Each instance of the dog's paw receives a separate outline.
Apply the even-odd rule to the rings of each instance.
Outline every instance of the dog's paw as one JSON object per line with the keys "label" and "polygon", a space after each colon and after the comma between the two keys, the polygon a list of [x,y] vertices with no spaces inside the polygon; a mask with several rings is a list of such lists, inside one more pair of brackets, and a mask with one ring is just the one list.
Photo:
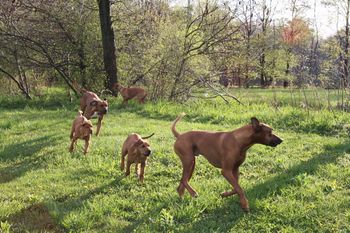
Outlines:
{"label": "dog's paw", "polygon": [[199,196],[197,192],[194,192],[189,194],[194,198],[200,197]]}

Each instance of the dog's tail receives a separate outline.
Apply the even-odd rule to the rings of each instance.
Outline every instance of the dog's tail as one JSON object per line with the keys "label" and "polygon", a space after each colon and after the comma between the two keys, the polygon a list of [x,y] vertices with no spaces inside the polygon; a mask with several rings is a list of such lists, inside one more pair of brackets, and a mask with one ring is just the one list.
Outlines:
{"label": "dog's tail", "polygon": [[175,127],[178,121],[182,120],[181,119],[185,114],[186,113],[181,113],[175,120],[172,124],[171,128],[173,135],[177,138],[180,134],[176,131]]}
{"label": "dog's tail", "polygon": [[147,139],[153,136],[154,134],[153,132],[151,135],[144,137],[141,138],[143,139]]}
{"label": "dog's tail", "polygon": [[77,116],[82,116],[83,115],[83,111],[79,110]]}

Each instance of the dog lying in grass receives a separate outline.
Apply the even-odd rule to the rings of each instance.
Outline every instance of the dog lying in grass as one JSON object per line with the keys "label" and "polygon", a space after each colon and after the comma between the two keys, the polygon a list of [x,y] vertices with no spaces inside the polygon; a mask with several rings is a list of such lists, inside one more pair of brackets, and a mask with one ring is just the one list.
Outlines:
{"label": "dog lying in grass", "polygon": [[90,141],[91,136],[93,132],[92,129],[93,126],[90,120],[89,120],[84,116],[82,111],[79,111],[77,116],[73,122],[70,135],[71,143],[69,150],[71,152],[73,152],[74,148],[78,139],[81,139],[85,141],[84,152],[85,155],[88,152]]}
{"label": "dog lying in grass", "polygon": [[[131,133],[124,142],[122,148],[121,164],[120,165],[121,170],[124,171],[125,165],[125,158],[128,154],[127,159],[126,170],[125,174],[127,177],[130,173],[130,168],[131,164],[135,163],[135,172],[138,177],[140,182],[143,182],[144,178],[144,171],[146,163],[147,158],[149,157],[151,153],[151,149],[149,144],[145,139],[151,138],[154,134],[154,133],[149,136],[145,137],[141,137],[141,136],[135,133]],[[138,167],[139,163],[141,165],[140,174],[138,171]]]}
{"label": "dog lying in grass", "polygon": [[123,104],[127,104],[129,100],[134,99],[136,99],[140,104],[144,104],[145,103],[145,99],[147,95],[146,91],[142,88],[138,87],[131,87],[127,88],[122,86],[121,85],[116,83],[114,87],[116,89],[119,91],[123,99]]}
{"label": "dog lying in grass", "polygon": [[265,124],[261,123],[256,117],[251,118],[251,123],[247,125],[229,132],[189,131],[181,134],[177,132],[175,127],[177,122],[185,115],[181,113],[173,123],[171,128],[172,132],[176,139],[174,146],[175,153],[178,155],[182,163],[183,169],[182,177],[179,185],[177,191],[180,197],[183,197],[186,188],[192,197],[197,197],[197,193],[188,183],[192,176],[195,166],[195,157],[199,155],[203,156],[214,166],[221,169],[221,173],[232,186],[232,190],[222,193],[221,197],[227,197],[238,193],[240,199],[240,203],[243,210],[249,211],[248,201],[243,190],[239,184],[239,167],[244,161],[246,157],[246,153],[249,148],[255,144],[261,144],[274,147],[282,143],[282,139],[272,133],[272,128]]}

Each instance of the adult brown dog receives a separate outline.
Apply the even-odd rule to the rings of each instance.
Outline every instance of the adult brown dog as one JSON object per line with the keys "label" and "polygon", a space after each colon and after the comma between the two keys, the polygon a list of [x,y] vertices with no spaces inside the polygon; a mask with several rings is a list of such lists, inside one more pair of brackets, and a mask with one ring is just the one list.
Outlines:
{"label": "adult brown dog", "polygon": [[[128,136],[123,145],[122,150],[122,154],[120,167],[122,171],[124,171],[125,165],[125,159],[126,155],[128,155],[127,160],[126,171],[125,175],[128,176],[130,173],[130,168],[131,164],[135,163],[135,170],[136,174],[139,178],[139,179],[142,183],[144,179],[144,171],[146,163],[147,158],[149,157],[151,153],[151,149],[149,143],[144,139],[147,139],[153,136],[155,134],[151,134],[151,135],[146,137],[142,137],[139,135],[135,133],[133,133]],[[138,165],[140,162],[141,168],[139,175],[138,173]]]}
{"label": "adult brown dog", "polygon": [[249,211],[249,205],[243,190],[239,184],[239,167],[244,161],[246,156],[246,152],[253,144],[260,144],[275,147],[282,142],[282,139],[272,133],[272,128],[265,124],[259,122],[257,118],[251,118],[251,124],[250,124],[229,132],[189,131],[180,135],[175,129],[176,123],[181,119],[184,113],[176,118],[171,127],[172,132],[177,139],[174,145],[174,149],[176,153],[180,158],[183,166],[183,174],[177,190],[181,198],[186,188],[192,197],[196,197],[197,193],[188,183],[191,178],[195,165],[195,156],[202,155],[214,166],[221,169],[221,173],[232,186],[233,190],[220,194],[225,197],[235,194],[239,195],[241,207],[246,211]]}
{"label": "adult brown dog", "polygon": [[73,84],[78,91],[83,95],[80,99],[80,107],[83,112],[83,114],[86,118],[90,120],[91,118],[98,117],[97,127],[96,132],[96,136],[100,135],[99,134],[102,123],[103,118],[106,113],[107,113],[108,109],[108,103],[106,99],[102,100],[93,92],[87,91],[86,89],[82,88],[79,87],[76,82],[73,82]]}
{"label": "adult brown dog", "polygon": [[135,99],[141,104],[145,103],[145,99],[147,95],[146,91],[142,88],[138,87],[131,87],[127,88],[122,86],[119,84],[115,84],[115,86],[114,86],[120,93],[123,99],[123,104],[127,104],[129,100],[136,98]]}
{"label": "adult brown dog", "polygon": [[70,135],[71,143],[69,150],[71,153],[74,149],[74,144],[75,146],[77,139],[81,139],[85,141],[84,152],[85,155],[88,151],[92,132],[92,126],[93,128],[91,121],[82,115],[83,111],[79,111],[77,116],[73,122]]}

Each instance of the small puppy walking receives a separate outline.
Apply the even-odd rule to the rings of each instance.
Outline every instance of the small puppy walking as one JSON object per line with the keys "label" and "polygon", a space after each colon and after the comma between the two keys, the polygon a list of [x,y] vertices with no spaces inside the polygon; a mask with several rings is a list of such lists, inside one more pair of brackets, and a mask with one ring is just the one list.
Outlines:
{"label": "small puppy walking", "polygon": [[274,147],[282,143],[282,139],[272,133],[272,128],[265,124],[259,122],[257,118],[253,117],[250,124],[229,132],[188,131],[182,134],[178,133],[175,128],[176,124],[184,115],[184,113],[176,118],[172,125],[171,129],[173,134],[176,138],[174,149],[176,153],[180,158],[183,167],[183,171],[181,180],[177,191],[181,198],[184,194],[186,188],[191,196],[196,197],[197,193],[188,183],[192,176],[195,165],[195,156],[202,155],[214,166],[221,169],[221,173],[232,186],[232,190],[221,194],[222,197],[227,197],[237,193],[240,199],[240,203],[243,210],[249,211],[249,207],[248,202],[243,190],[239,184],[239,167],[245,160],[247,150],[254,144],[261,144]]}
{"label": "small puppy walking", "polygon": [[90,120],[86,120],[88,119],[82,115],[84,113],[81,111],[79,111],[77,116],[73,122],[70,135],[71,143],[69,150],[71,153],[74,149],[74,146],[79,138],[85,141],[84,152],[85,155],[88,151],[90,142],[91,135],[93,131],[92,130],[92,124]]}
{"label": "small puppy walking", "polygon": [[[127,177],[130,173],[130,168],[131,164],[135,163],[135,172],[138,177],[140,182],[143,182],[144,178],[144,171],[146,163],[147,158],[149,157],[151,153],[151,149],[149,144],[145,139],[151,138],[154,134],[154,133],[149,136],[145,137],[141,137],[141,136],[135,133],[133,133],[128,136],[123,145],[122,150],[122,154],[120,167],[122,171],[124,171],[125,165],[125,159],[126,155],[128,155],[127,159],[126,170],[125,174]],[[138,164],[141,164],[141,168],[140,173],[138,173]]]}
{"label": "small puppy walking", "polygon": [[83,95],[80,99],[80,107],[83,112],[83,115],[89,120],[94,117],[98,117],[98,120],[96,132],[96,136],[100,135],[99,134],[102,123],[103,118],[106,113],[107,113],[108,109],[108,103],[106,99],[102,100],[93,92],[88,91],[85,89],[78,86],[77,82],[73,82],[74,87]]}
{"label": "small puppy walking", "polygon": [[123,104],[127,104],[129,100],[133,99],[135,98],[140,104],[144,104],[145,103],[145,99],[147,95],[146,91],[142,88],[138,87],[131,87],[127,88],[122,86],[119,84],[115,84],[115,88],[119,91],[123,99]]}

